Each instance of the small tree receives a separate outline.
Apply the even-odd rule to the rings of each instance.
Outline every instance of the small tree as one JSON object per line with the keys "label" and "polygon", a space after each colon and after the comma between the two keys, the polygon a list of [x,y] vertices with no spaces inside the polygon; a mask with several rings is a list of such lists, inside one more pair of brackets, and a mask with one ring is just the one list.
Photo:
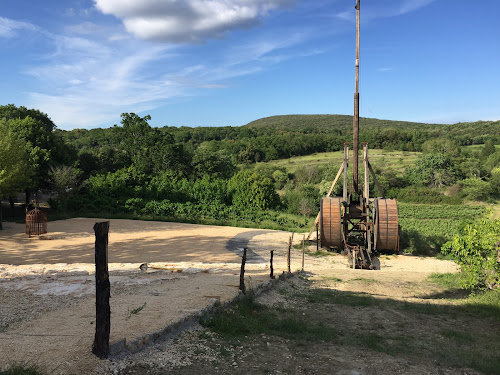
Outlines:
{"label": "small tree", "polygon": [[80,183],[80,177],[82,172],[79,169],[64,165],[63,166],[53,167],[50,168],[49,176],[52,188],[57,194],[60,201],[64,204],[68,196],[78,188]]}
{"label": "small tree", "polygon": [[275,208],[279,202],[279,197],[276,192],[273,183],[271,179],[255,172],[251,170],[242,170],[236,174],[229,180],[228,189],[232,197],[232,204],[243,210],[250,208],[263,210]]}
{"label": "small tree", "polygon": [[498,261],[498,249],[497,245],[500,240],[500,220],[491,220],[485,219],[479,223],[467,225],[461,234],[456,236],[453,240],[444,244],[441,251],[445,254],[451,254],[460,266],[464,274],[462,285],[465,288],[473,291],[479,289],[492,289],[499,288],[500,284],[500,264]]}
{"label": "small tree", "polygon": [[496,151],[495,145],[491,139],[488,139],[485,143],[483,148],[482,149],[481,153],[483,158],[486,158],[492,154],[494,154]]}
{"label": "small tree", "polygon": [[406,176],[409,181],[417,185],[422,185],[434,187],[440,187],[452,185],[457,179],[459,174],[453,160],[443,153],[437,153],[433,154],[424,154],[417,160],[414,167],[408,170]]}

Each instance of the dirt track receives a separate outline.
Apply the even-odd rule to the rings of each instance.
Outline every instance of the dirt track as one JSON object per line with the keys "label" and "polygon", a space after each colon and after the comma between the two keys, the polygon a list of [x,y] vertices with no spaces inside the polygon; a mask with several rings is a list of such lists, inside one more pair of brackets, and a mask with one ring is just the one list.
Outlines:
{"label": "dirt track", "polygon": [[[188,316],[193,316],[217,301],[225,302],[237,296],[241,249],[247,246],[250,250],[246,282],[250,287],[268,281],[269,250],[275,250],[275,272],[279,274],[285,269],[288,233],[284,232],[238,228],[121,220],[111,220],[109,251],[112,292],[111,308],[112,312],[111,343],[115,351],[126,349],[135,350],[156,333]],[[48,373],[73,374],[93,373],[102,363],[90,353],[94,330],[93,223],[100,220],[82,218],[49,223],[49,233],[44,239],[26,238],[23,225],[7,223],[6,230],[0,232],[0,296],[3,302],[0,312],[0,369],[12,363],[35,363]],[[360,271],[347,268],[345,259],[339,255],[320,258],[306,256],[306,271],[319,280],[338,277],[344,280],[354,279],[353,283],[341,284],[339,288],[356,286],[356,278],[365,277],[377,280],[393,280],[392,298],[412,299],[417,293],[410,283],[423,280],[432,272],[453,272],[457,268],[452,262],[403,256],[381,258],[382,271]],[[167,270],[139,271],[139,265],[145,262],[156,266],[176,268],[180,273]],[[293,250],[292,271],[300,267],[300,251]],[[303,236],[295,236],[296,244]],[[377,293],[376,284],[372,293]]]}

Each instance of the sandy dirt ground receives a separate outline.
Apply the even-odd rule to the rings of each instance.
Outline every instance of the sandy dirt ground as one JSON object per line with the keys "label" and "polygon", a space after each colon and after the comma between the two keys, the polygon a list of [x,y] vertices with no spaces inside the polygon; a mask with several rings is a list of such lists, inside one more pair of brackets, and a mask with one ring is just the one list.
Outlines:
{"label": "sandy dirt ground", "polygon": [[[165,330],[190,317],[195,317],[215,304],[231,300],[238,295],[239,271],[243,247],[249,248],[246,276],[247,287],[251,288],[269,281],[269,251],[275,250],[274,265],[276,274],[282,273],[286,267],[287,232],[238,228],[124,220],[111,220],[110,227],[109,250],[111,293],[111,345],[114,358],[136,351],[160,336],[165,336]],[[90,352],[95,330],[94,232],[92,228],[97,219],[78,218],[49,223],[49,233],[39,238],[26,238],[23,225],[6,223],[0,234],[0,297],[2,301],[0,309],[0,370],[14,364],[35,364],[47,374],[99,374],[108,362],[99,360]],[[305,255],[305,269],[316,281],[341,279],[353,282],[338,284],[339,291],[362,286],[364,278],[394,282],[390,292],[392,298],[410,299],[435,292],[430,289],[415,290],[412,283],[422,281],[433,272],[454,272],[458,269],[453,262],[427,258],[400,256],[380,257],[381,271],[352,270],[347,267],[346,259],[341,256],[316,257]],[[301,268],[301,250],[294,249],[292,255],[292,272]],[[148,262],[148,271],[141,271],[138,266]],[[295,235],[295,245],[300,243],[303,235]],[[375,282],[370,293],[377,294]],[[308,247],[308,251],[315,251],[315,245]]]}

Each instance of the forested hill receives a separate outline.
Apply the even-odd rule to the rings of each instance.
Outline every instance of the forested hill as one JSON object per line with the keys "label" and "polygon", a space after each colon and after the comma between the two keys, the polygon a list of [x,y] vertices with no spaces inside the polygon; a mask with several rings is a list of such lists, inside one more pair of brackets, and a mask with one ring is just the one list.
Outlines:
{"label": "forested hill", "polygon": [[[145,169],[161,170],[167,168],[183,171],[195,160],[224,155],[233,159],[237,163],[250,163],[280,159],[320,152],[337,151],[343,148],[343,142],[352,142],[352,116],[332,115],[298,115],[276,116],[260,119],[240,127],[179,127],[167,126],[156,128],[149,125],[150,116],[140,117],[132,113],[122,115],[122,124],[111,128],[86,130],[80,129],[69,131],[56,130],[67,146],[74,151],[67,154],[78,160],[79,167],[88,173],[101,169],[111,171],[130,164],[134,158],[136,164],[144,165]],[[388,150],[421,151],[423,143],[432,139],[450,140],[461,146],[476,144],[483,144],[489,139],[495,144],[500,144],[500,122],[483,121],[471,123],[460,123],[452,125],[416,123],[362,118],[360,122],[360,142],[369,142],[370,148],[382,148]]]}
{"label": "forested hill", "polygon": [[[273,116],[260,119],[248,123],[245,127],[259,128],[290,129],[309,129],[313,130],[322,129],[351,129],[353,124],[353,116],[347,115],[282,115],[278,116]],[[435,124],[417,123],[413,122],[401,121],[383,120],[372,118],[364,118],[360,117],[360,127],[412,127],[445,126],[447,125]]]}
{"label": "forested hill", "polygon": [[[360,117],[360,134],[366,133],[367,141],[373,140],[372,133],[377,132],[387,133],[389,141],[394,131],[403,133],[425,133],[429,137],[441,137],[454,139],[462,145],[481,144],[492,137],[498,145],[500,138],[500,121],[482,121],[451,124],[437,124],[410,122],[406,121],[383,120],[372,118],[366,118]],[[282,115],[267,117],[253,121],[244,126],[248,128],[274,130],[280,132],[317,133],[326,133],[333,131],[343,134],[352,134],[353,116],[347,115]]]}

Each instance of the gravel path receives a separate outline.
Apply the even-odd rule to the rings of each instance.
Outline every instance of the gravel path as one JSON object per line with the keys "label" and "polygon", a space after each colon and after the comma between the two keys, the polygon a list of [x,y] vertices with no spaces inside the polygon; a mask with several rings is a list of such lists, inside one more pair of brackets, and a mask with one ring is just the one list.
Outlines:
{"label": "gravel path", "polygon": [[[285,232],[226,227],[120,220],[111,220],[109,249],[111,290],[111,346],[116,360],[153,342],[156,337],[168,337],[165,329],[191,317],[195,317],[214,304],[228,302],[238,295],[239,271],[243,246],[249,248],[246,276],[247,289],[269,281],[269,250],[275,250],[274,265],[276,275],[286,270],[286,251],[289,233]],[[91,374],[117,370],[107,361],[99,361],[90,351],[94,334],[95,308],[93,264],[93,223],[100,220],[81,218],[49,223],[49,233],[44,239],[26,238],[23,225],[7,223],[6,230],[0,232],[0,290],[0,371],[8,366],[21,363],[35,364],[48,374]],[[381,258],[381,271],[352,270],[346,267],[346,259],[341,256],[315,257],[306,255],[306,270],[312,279],[353,279],[365,277],[409,283],[425,279],[431,272],[453,272],[457,267],[451,262],[432,259],[399,256]],[[294,249],[292,257],[292,271],[298,270],[301,263],[301,252]],[[394,298],[411,298],[409,288],[394,288]],[[161,355],[164,361],[181,361],[183,357],[174,353],[176,349]],[[138,266],[146,261],[150,267],[147,271],[141,271]],[[356,285],[355,281],[338,287],[343,288]],[[302,236],[296,236],[294,243],[298,244]]]}

